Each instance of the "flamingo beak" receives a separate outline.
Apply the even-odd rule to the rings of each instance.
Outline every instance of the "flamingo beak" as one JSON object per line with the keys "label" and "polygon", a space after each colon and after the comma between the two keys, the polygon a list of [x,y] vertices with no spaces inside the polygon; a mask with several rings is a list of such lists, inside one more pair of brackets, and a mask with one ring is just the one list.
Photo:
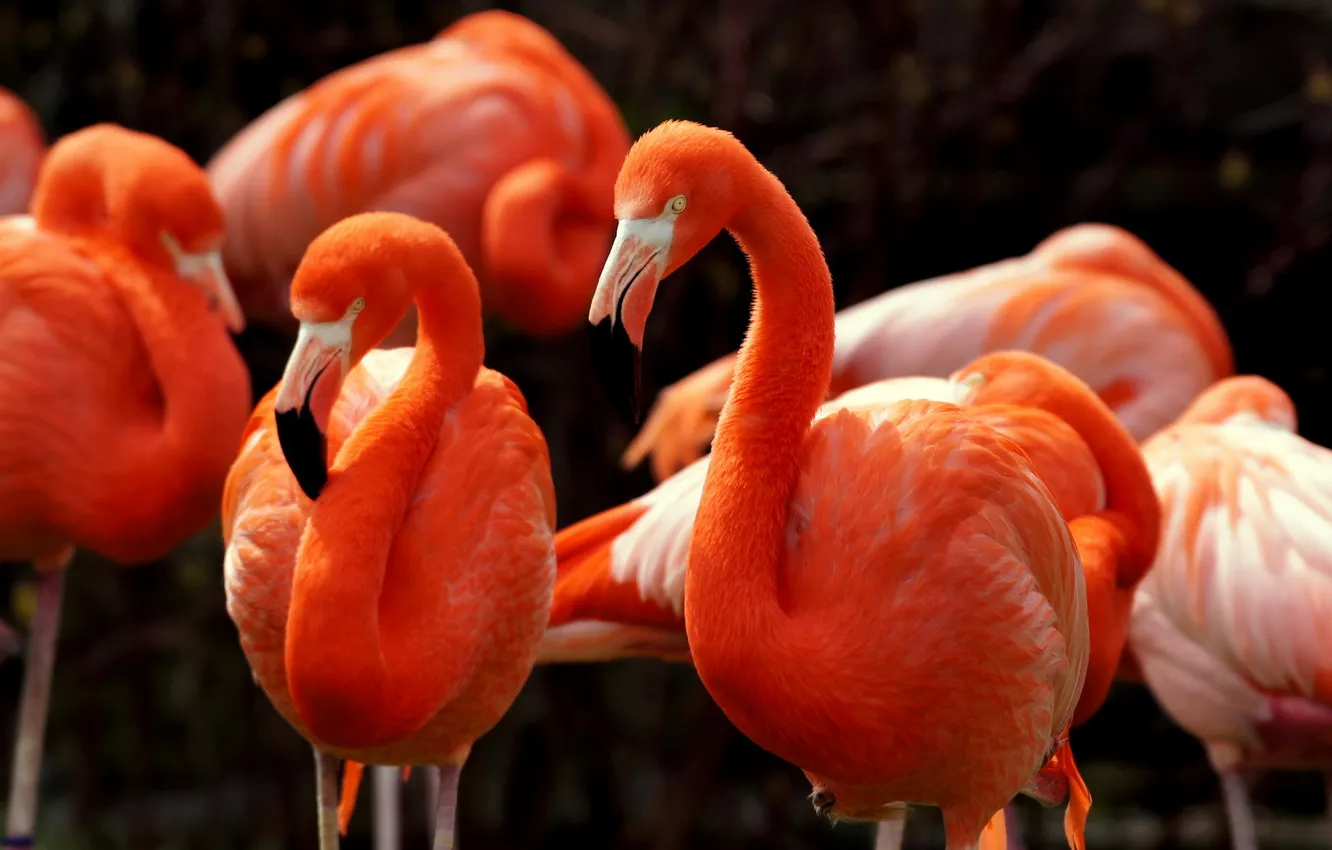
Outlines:
{"label": "flamingo beak", "polygon": [[183,251],[170,233],[162,233],[162,240],[172,258],[177,275],[199,287],[212,309],[220,314],[231,331],[238,334],[244,330],[246,323],[244,315],[225,270],[219,249],[190,253]]}
{"label": "flamingo beak", "polygon": [[591,303],[588,322],[592,325],[593,355],[609,392],[619,401],[627,400],[629,411],[635,423],[639,422],[641,401],[641,354],[647,318],[651,310],[657,289],[665,270],[674,234],[674,218],[621,219]]}
{"label": "flamingo beak", "polygon": [[277,390],[274,406],[276,426],[279,442],[288,466],[304,493],[313,500],[318,498],[327,481],[327,431],[330,414],[348,370],[351,333],[350,318],[335,322],[301,323],[296,342]]}

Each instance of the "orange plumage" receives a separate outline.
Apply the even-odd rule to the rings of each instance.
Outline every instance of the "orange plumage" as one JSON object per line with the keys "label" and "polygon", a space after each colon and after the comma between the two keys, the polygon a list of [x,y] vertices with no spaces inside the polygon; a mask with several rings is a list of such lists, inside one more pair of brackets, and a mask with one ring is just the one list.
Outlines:
{"label": "orange plumage", "polygon": [[[366,210],[395,210],[432,222],[446,229],[480,277],[485,305],[532,335],[567,333],[580,321],[611,235],[611,186],[630,139],[617,110],[598,83],[546,30],[519,15],[492,9],[462,18],[429,42],[395,50],[340,70],[276,105],[233,138],[209,163],[208,171],[226,211],[229,236],[226,261],[248,315],[265,323],[289,326],[287,283],[306,246],[320,231],[347,215]],[[410,343],[412,325],[404,325],[390,340]]]}
{"label": "orange plumage", "polygon": [[163,556],[210,520],[250,402],[249,374],[226,329],[244,324],[221,267],[222,215],[201,170],[181,151],[155,138],[110,125],[98,125],[60,139],[42,163],[30,215],[0,219],[0,559],[37,561],[40,599],[30,642],[6,833],[16,841],[29,837],[35,821],[36,787],[62,589],[62,572],[76,547],[88,548],[114,560],[133,564]]}
{"label": "orange plumage", "polygon": [[[498,722],[529,675],[547,621],[554,577],[554,497],[546,445],[517,388],[500,374],[484,368],[480,305],[476,281],[454,243],[439,228],[399,214],[375,213],[346,218],[313,242],[292,284],[292,303],[302,327],[282,382],[257,405],[228,481],[223,507],[228,607],[255,675],[279,712],[314,746],[321,759],[321,842],[336,844],[329,762],[335,757],[373,764],[446,766],[449,779],[441,794],[437,828],[451,835],[456,777],[473,741]],[[420,323],[415,349],[375,350],[414,298]]]}
{"label": "orange plumage", "polygon": [[[1070,758],[1065,736],[1081,691],[1088,653],[1085,588],[1077,552],[1057,500],[1019,445],[954,403],[919,399],[884,403],[865,398],[818,413],[833,365],[832,287],[816,239],[783,187],[729,134],[683,122],[669,122],[641,137],[627,157],[616,186],[617,237],[589,313],[604,343],[637,348],[659,282],[726,227],[750,257],[756,292],[755,310],[711,456],[702,474],[696,512],[677,512],[677,547],[688,547],[682,604],[690,654],[705,686],[732,722],[759,745],[803,767],[814,786],[816,809],[840,817],[896,821],[906,800],[943,807],[950,848],[976,846],[989,819],[1017,792],[1047,801],[1075,790],[1067,824],[1070,842],[1079,847],[1088,798]],[[1015,353],[981,359],[957,377],[965,403],[1007,400],[1070,420],[1099,465],[1129,439],[1121,429],[1104,438],[1092,428],[1115,420],[1085,386],[1045,360]],[[1064,488],[1061,495],[1070,505],[1088,492]]]}

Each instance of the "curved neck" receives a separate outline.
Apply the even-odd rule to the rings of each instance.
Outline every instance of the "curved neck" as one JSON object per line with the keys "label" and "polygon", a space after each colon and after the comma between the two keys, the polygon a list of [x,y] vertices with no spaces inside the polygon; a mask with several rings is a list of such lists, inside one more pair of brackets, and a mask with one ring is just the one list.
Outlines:
{"label": "curved neck", "polygon": [[716,430],[710,463],[695,523],[686,579],[685,618],[690,641],[744,641],[743,633],[763,631],[781,614],[784,604],[777,568],[785,554],[788,507],[802,466],[804,437],[829,385],[834,349],[834,302],[831,277],[816,236],[785,189],[772,174],[758,168],[745,195],[749,203],[727,226],[750,259],[756,297],[749,329],[738,354],[735,377]]}
{"label": "curved neck", "polygon": [[[417,496],[417,482],[430,457],[449,409],[472,390],[484,356],[478,304],[455,303],[441,286],[416,291],[418,325],[416,350],[396,390],[361,421],[336,454],[325,490],[310,509],[295,568],[285,650],[288,684],[295,706],[315,738],[339,747],[372,746],[407,737],[435,715],[451,696],[467,660],[456,622],[447,616],[447,583],[440,577],[451,567],[429,553],[396,550],[398,530]],[[441,651],[453,643],[457,651]]]}
{"label": "curved neck", "polygon": [[582,324],[614,234],[614,186],[631,139],[618,110],[594,78],[557,44],[552,51],[537,50],[526,55],[542,64],[571,91],[582,118],[584,156],[572,171],[554,159],[536,159],[514,170],[497,185],[487,203],[485,234],[488,276],[498,311],[533,335],[551,335],[569,332]]}
{"label": "curved neck", "polygon": [[1069,379],[1020,382],[1015,390],[993,393],[980,392],[972,399],[975,404],[1006,402],[1045,410],[1063,420],[1078,433],[1090,450],[1101,471],[1105,489],[1104,518],[1118,526],[1124,537],[1126,549],[1117,566],[1116,581],[1120,587],[1134,587],[1150,567],[1157,552],[1161,521],[1160,507],[1148,469],[1135,441],[1109,409],[1088,388]]}
{"label": "curved neck", "polygon": [[613,236],[613,184],[616,172],[574,174],[552,159],[531,160],[505,176],[493,189],[486,206],[483,236],[491,307],[530,334],[548,335],[566,332],[584,321],[592,291]]}
{"label": "curved neck", "polygon": [[[226,464],[233,457],[250,401],[249,373],[220,319],[209,308],[202,292],[145,262],[124,247],[100,239],[78,240],[86,251],[117,272],[107,275],[136,329],[161,395],[162,417],[157,440],[131,439],[116,450],[124,466],[156,482],[137,502],[143,511],[166,515],[191,507],[177,503],[204,471],[200,464],[207,458]],[[153,505],[152,494],[162,497]],[[225,465],[216,474],[225,475]]]}

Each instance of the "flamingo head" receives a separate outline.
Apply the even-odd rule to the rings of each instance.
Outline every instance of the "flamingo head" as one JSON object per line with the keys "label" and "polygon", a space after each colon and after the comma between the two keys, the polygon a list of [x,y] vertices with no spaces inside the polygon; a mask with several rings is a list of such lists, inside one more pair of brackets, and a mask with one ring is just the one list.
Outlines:
{"label": "flamingo head", "polygon": [[685,121],[667,121],[640,137],[626,155],[615,185],[616,234],[591,303],[589,314],[598,364],[616,396],[628,382],[630,409],[637,421],[640,399],[639,368],[645,329],[659,283],[686,262],[724,229],[736,214],[742,194],[737,158],[754,158],[730,133]]}
{"label": "flamingo head", "polygon": [[[403,214],[378,212],[354,215],[332,225],[310,243],[293,278],[290,293],[291,312],[299,323],[297,338],[278,387],[274,405],[278,437],[286,460],[303,491],[312,499],[317,499],[327,480],[326,437],[330,415],[346,377],[367,352],[376,347],[397,327],[420,288],[466,266],[453,242],[440,228]],[[475,279],[469,272],[462,286],[453,287],[454,295],[466,294],[458,304],[447,307],[479,325],[480,306]]]}
{"label": "flamingo head", "polygon": [[99,124],[68,135],[56,142],[42,167],[33,204],[34,217],[44,226],[57,230],[99,233],[128,247],[141,261],[199,289],[210,309],[219,314],[229,329],[238,333],[245,328],[244,316],[222,264],[221,251],[224,235],[223,214],[203,170],[180,149],[159,138],[110,124]]}

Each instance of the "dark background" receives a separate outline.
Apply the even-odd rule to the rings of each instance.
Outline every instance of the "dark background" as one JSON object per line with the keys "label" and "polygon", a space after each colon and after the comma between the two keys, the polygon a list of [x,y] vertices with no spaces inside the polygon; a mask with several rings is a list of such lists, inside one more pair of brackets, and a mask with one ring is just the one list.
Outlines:
{"label": "dark background", "polygon": [[[822,238],[844,307],[899,284],[1025,252],[1058,227],[1093,219],[1128,227],[1195,283],[1218,309],[1235,346],[1240,371],[1267,375],[1293,395],[1306,437],[1326,445],[1330,435],[1325,295],[1332,269],[1332,5],[1322,0],[964,0],[769,2],[762,0],[549,0],[500,4],[546,25],[609,89],[635,135],[672,116],[730,128],[788,185]],[[47,741],[42,840],[45,848],[311,848],[315,845],[312,756],[253,683],[224,608],[217,524],[163,563],[123,571],[83,554],[69,582]],[[866,848],[872,840],[866,826],[829,827],[813,817],[803,777],[734,733],[686,667],[646,661],[538,670],[505,721],[478,744],[464,774],[459,831],[462,848]],[[51,138],[103,120],[161,135],[203,162],[234,133],[282,97],[355,60],[426,38],[484,3],[237,0],[0,0],[0,82],[33,104]],[[1075,752],[1095,796],[1089,839],[1092,847],[1222,847],[1227,841],[1217,784],[1198,745],[1163,718],[1144,690],[1121,686],[1095,720],[1074,734]],[[582,335],[542,345],[493,326],[487,362],[518,381],[551,445],[562,525],[634,496],[651,486],[646,470],[623,474],[614,463],[633,431],[603,393]],[[647,395],[739,344],[750,298],[739,250],[722,238],[664,287],[648,333],[644,383]],[[1256,783],[1263,848],[1327,846],[1318,776],[1282,773]],[[290,342],[253,327],[241,341],[260,393],[276,382]],[[24,629],[32,601],[27,568],[0,570],[0,615]],[[1058,811],[1043,812],[1024,801],[1030,847],[1063,847]],[[0,665],[0,739],[8,750],[22,663]],[[415,775],[407,791],[406,849],[426,847],[422,781]],[[909,845],[943,847],[937,812],[921,809],[908,828]],[[369,848],[369,776],[346,848]]]}

